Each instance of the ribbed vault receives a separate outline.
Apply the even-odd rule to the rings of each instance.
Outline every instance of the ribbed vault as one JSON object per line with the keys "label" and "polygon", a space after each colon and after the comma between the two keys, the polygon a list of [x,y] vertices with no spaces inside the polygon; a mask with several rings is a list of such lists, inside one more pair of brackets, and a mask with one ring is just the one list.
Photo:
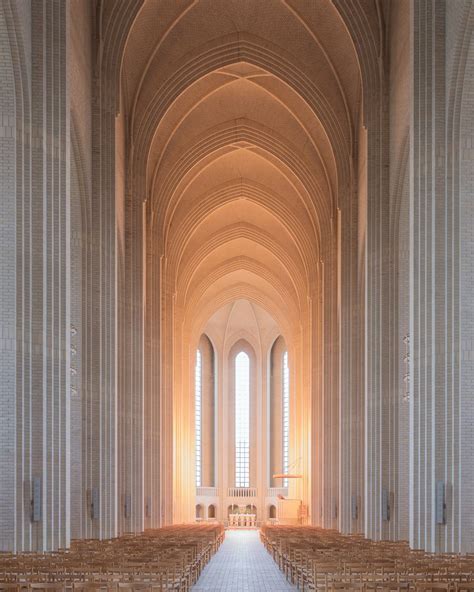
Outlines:
{"label": "ribbed vault", "polygon": [[[192,373],[194,350],[208,319],[223,306],[244,298],[266,310],[278,324],[293,358],[292,383],[298,400],[293,417],[295,433],[293,457],[301,457],[305,478],[294,493],[311,503],[311,411],[315,398],[322,396],[324,380],[313,373],[325,357],[329,370],[336,367],[335,348],[325,354],[322,339],[323,330],[337,339],[335,308],[337,277],[338,209],[351,190],[362,95],[359,59],[342,14],[329,1],[309,2],[220,0],[194,1],[144,0],[129,27],[121,64],[121,95],[129,157],[127,194],[132,202],[145,202],[146,248],[146,343],[158,344],[148,352],[148,397],[158,387],[162,401],[161,417],[146,417],[144,421],[159,421],[163,427],[159,453],[162,464],[173,461],[173,483],[161,486],[161,515],[165,523],[190,519],[193,511],[192,412]],[[166,412],[174,416],[173,430],[162,424]],[[330,389],[337,388],[337,378],[332,375]]]}

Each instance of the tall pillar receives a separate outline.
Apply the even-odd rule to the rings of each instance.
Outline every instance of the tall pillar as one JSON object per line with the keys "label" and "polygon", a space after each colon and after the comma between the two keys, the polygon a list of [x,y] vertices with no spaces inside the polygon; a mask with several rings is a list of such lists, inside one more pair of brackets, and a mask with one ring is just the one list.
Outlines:
{"label": "tall pillar", "polygon": [[[162,482],[164,477],[161,463],[162,455],[161,428],[162,407],[160,389],[162,372],[160,363],[161,341],[161,300],[160,295],[162,265],[157,263],[157,250],[152,233],[147,232],[146,239],[147,248],[146,257],[146,303],[144,335],[144,365],[145,369],[144,420],[144,466],[145,528],[155,528],[160,526],[162,521],[161,502],[161,494]],[[150,217],[150,203],[146,203],[147,212],[145,216]]]}
{"label": "tall pillar", "polygon": [[282,487],[282,479],[274,480],[272,474],[283,472],[283,433],[282,431],[283,419],[283,354],[287,348],[284,339],[280,336],[273,345],[270,356],[271,373],[269,418],[270,424],[269,438],[270,442],[269,452],[270,470],[270,487]]}
{"label": "tall pillar", "polygon": [[[363,532],[363,497],[364,493],[362,476],[364,464],[364,405],[363,392],[361,388],[360,373],[364,358],[360,346],[361,301],[360,284],[361,273],[358,246],[359,209],[356,191],[348,191],[342,200],[339,220],[338,239],[339,265],[339,281],[340,349],[341,353],[340,368],[340,453],[339,468],[340,472],[339,527],[343,533]],[[361,146],[360,157],[363,169],[366,165],[364,135],[361,128]]]}
{"label": "tall pillar", "polygon": [[115,131],[116,143],[115,166],[116,176],[115,185],[117,268],[117,359],[118,451],[118,515],[120,532],[142,532],[144,513],[150,514],[150,499],[145,505],[144,486],[144,450],[143,446],[144,432],[144,374],[143,351],[144,327],[144,277],[145,273],[144,258],[145,239],[144,206],[134,189],[130,177],[131,146],[127,136],[126,119],[121,112],[116,119]]}
{"label": "tall pillar", "polygon": [[365,107],[365,119],[367,130],[367,217],[365,271],[365,412],[365,492],[364,515],[366,536],[375,540],[389,538],[390,522],[390,508],[393,504],[393,492],[390,487],[390,465],[394,450],[391,428],[392,412],[392,395],[389,386],[389,359],[388,354],[390,350],[388,273],[390,264],[389,237],[389,220],[388,165],[388,97],[385,87],[378,92],[373,92]]}
{"label": "tall pillar", "polygon": [[203,335],[200,340],[199,347],[202,357],[202,380],[201,403],[201,431],[202,487],[215,487],[215,481],[215,391],[214,352],[213,347],[207,336]]}
{"label": "tall pillar", "polygon": [[[2,83],[0,87],[0,201],[2,205],[2,214],[0,218],[0,238],[2,247],[0,251],[0,334],[0,373],[2,378],[0,388],[1,411],[0,416],[0,470],[2,477],[0,484],[0,549],[4,551],[22,549],[22,528],[17,532],[15,527],[16,515],[24,523],[23,513],[28,510],[28,504],[31,499],[31,479],[29,479],[25,498],[20,494],[18,513],[16,497],[16,460],[17,414],[16,401],[17,397],[23,398],[23,388],[31,408],[31,389],[28,380],[24,388],[20,361],[20,381],[17,376],[17,365],[18,351],[24,351],[23,340],[22,297],[28,302],[31,295],[29,290],[23,295],[20,291],[20,307],[17,307],[17,253],[21,259],[23,246],[31,243],[30,232],[24,237],[20,234],[17,245],[17,217],[21,222],[23,215],[23,194],[18,195],[16,189],[16,179],[21,177],[21,146],[17,147],[17,137],[21,137],[23,120],[19,107],[24,100],[22,96],[18,97],[14,75],[21,77],[21,73],[15,72],[9,28],[13,21],[12,11],[5,5],[0,8],[0,78]],[[28,205],[25,214],[30,216],[31,202],[31,189],[26,187],[25,192]],[[19,467],[20,477],[27,468]],[[21,287],[23,279],[21,275],[18,282]],[[27,140],[28,128],[23,137]],[[17,314],[20,326],[17,330]],[[30,437],[29,431],[25,436]],[[28,92],[25,98],[29,99]]]}
{"label": "tall pillar", "polygon": [[[4,3],[0,11],[0,41],[2,48],[2,89],[0,100],[2,115],[1,153],[2,201],[6,206],[1,229],[2,251],[1,283],[2,287],[2,404],[1,423],[3,468],[0,489],[0,549],[17,551],[48,551],[67,546],[70,540],[70,331],[69,112],[67,73],[68,39],[68,5],[58,0],[32,2],[30,12],[19,15],[15,3]],[[25,48],[23,35],[28,35],[31,42],[31,62]]]}
{"label": "tall pillar", "polygon": [[433,552],[473,551],[472,518],[473,469],[472,464],[472,367],[473,320],[472,307],[472,148],[472,84],[467,74],[469,50],[473,33],[472,2],[449,3],[424,0],[412,3],[413,35],[412,39],[413,75],[411,147],[412,154],[410,202],[410,269],[412,288],[410,306],[411,325],[410,330],[411,419],[410,430],[410,545]]}
{"label": "tall pillar", "polygon": [[445,480],[446,460],[444,456],[449,418],[446,414],[446,405],[453,395],[446,387],[448,356],[447,331],[450,321],[446,314],[447,297],[446,282],[450,255],[448,222],[445,210],[446,182],[445,88],[445,3],[423,0],[412,4],[413,19],[413,102],[411,139],[412,159],[410,207],[411,230],[410,241],[411,258],[410,347],[411,351],[410,372],[412,382],[410,438],[410,543],[412,547],[433,551],[442,550],[441,539],[445,529],[436,522],[436,480]]}
{"label": "tall pillar", "polygon": [[110,538],[118,535],[118,512],[124,512],[124,499],[119,510],[117,463],[117,333],[116,328],[117,302],[117,284],[115,176],[115,98],[112,94],[114,87],[106,71],[94,79],[94,99],[92,113],[92,155],[91,244],[91,261],[89,281],[91,286],[90,317],[91,328],[89,346],[89,358],[83,420],[86,426],[86,438],[84,442],[83,461],[84,488],[87,501],[87,512],[84,533],[89,538]]}
{"label": "tall pillar", "polygon": [[[455,541],[451,548],[464,553],[474,553],[474,465],[472,455],[474,448],[474,408],[472,394],[474,379],[474,300],[473,296],[474,276],[474,243],[473,239],[474,217],[474,203],[473,199],[474,177],[474,2],[470,1],[447,4],[447,37],[455,48],[453,63],[450,73],[450,102],[448,106],[448,140],[451,139],[448,178],[448,197],[450,206],[454,211],[453,220],[458,226],[458,244],[454,246],[459,262],[458,269],[452,269],[452,281],[459,282],[459,331],[452,327],[453,353],[451,358],[454,362],[449,380],[455,388],[459,384],[459,412],[454,419],[460,418],[459,431],[454,431],[455,441],[454,450],[461,450],[458,464],[451,463],[448,468],[446,482],[453,481],[451,519],[446,539]],[[456,345],[460,343],[460,352],[456,354]],[[457,322],[454,314],[451,322]],[[460,472],[456,470],[457,465],[462,468]],[[444,548],[451,549],[448,543]]]}

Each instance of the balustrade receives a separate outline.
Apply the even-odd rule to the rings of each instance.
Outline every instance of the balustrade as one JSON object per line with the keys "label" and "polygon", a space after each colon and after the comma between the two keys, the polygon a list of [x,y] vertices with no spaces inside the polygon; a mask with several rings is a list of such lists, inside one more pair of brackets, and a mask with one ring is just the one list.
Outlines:
{"label": "balustrade", "polygon": [[267,497],[277,497],[280,495],[287,497],[288,495],[288,488],[286,487],[271,487],[273,488],[268,488],[267,493]]}
{"label": "balustrade", "polygon": [[196,495],[198,496],[211,497],[215,497],[219,495],[217,487],[197,487],[196,490]]}
{"label": "balustrade", "polygon": [[241,498],[246,497],[257,497],[257,488],[254,488],[250,487],[248,488],[229,488],[228,491],[228,496],[231,497],[237,497]]}

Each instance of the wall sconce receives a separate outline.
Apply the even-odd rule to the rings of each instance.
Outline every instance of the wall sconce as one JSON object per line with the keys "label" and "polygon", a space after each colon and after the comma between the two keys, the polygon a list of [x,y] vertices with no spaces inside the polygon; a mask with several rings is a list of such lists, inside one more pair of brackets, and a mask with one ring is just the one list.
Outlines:
{"label": "wall sconce", "polygon": [[403,401],[408,402],[410,399],[410,369],[409,365],[410,359],[410,352],[409,348],[410,342],[410,338],[408,334],[404,336],[403,341],[405,345],[405,352],[403,360],[405,366],[405,370],[403,378],[404,384],[405,382],[404,388]]}

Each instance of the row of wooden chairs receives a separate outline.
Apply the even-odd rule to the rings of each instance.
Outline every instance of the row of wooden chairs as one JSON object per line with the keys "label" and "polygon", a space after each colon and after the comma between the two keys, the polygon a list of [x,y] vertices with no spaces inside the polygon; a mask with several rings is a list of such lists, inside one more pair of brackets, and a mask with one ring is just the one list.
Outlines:
{"label": "row of wooden chairs", "polygon": [[135,535],[128,535],[104,541],[92,540],[73,541],[70,549],[48,554],[32,553],[14,554],[0,553],[0,592],[64,592],[68,591],[97,592],[167,591],[187,592],[198,579],[203,568],[218,549],[224,538],[224,528],[219,524],[194,524],[162,528]]}
{"label": "row of wooden chairs", "polygon": [[365,592],[392,592],[415,591],[450,592],[474,592],[474,555],[443,554],[436,555],[411,550],[406,542],[376,541],[365,540],[361,535],[342,535],[338,532],[312,527],[302,526],[264,525],[260,534],[263,543],[289,581],[303,591],[334,591],[349,590]]}

